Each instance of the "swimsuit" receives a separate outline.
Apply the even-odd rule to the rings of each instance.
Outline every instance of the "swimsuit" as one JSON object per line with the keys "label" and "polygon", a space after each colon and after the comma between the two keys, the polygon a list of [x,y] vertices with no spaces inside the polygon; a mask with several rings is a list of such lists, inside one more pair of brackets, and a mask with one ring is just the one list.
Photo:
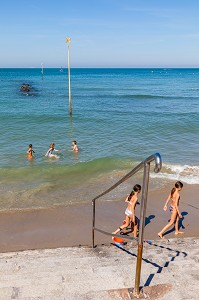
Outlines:
{"label": "swimsuit", "polygon": [[28,151],[28,159],[34,158],[33,157],[33,153],[36,153],[31,149],[29,150]]}
{"label": "swimsuit", "polygon": [[174,208],[171,204],[169,207],[170,212],[173,212],[175,210],[175,206]]}
{"label": "swimsuit", "polygon": [[51,156],[53,151],[54,150],[48,150],[48,153],[47,151],[46,156]]}
{"label": "swimsuit", "polygon": [[28,153],[28,159],[34,158],[33,157],[32,153]]}
{"label": "swimsuit", "polygon": [[126,215],[128,216],[132,215],[132,212],[130,210],[126,209],[125,212]]}

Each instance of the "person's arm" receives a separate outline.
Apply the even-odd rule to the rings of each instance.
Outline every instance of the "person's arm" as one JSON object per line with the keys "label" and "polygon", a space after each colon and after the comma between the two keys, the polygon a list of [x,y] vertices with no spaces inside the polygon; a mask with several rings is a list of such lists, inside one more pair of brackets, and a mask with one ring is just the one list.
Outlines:
{"label": "person's arm", "polygon": [[176,209],[177,213],[178,214],[181,219],[182,217],[182,216],[179,209],[179,204],[178,206],[179,202],[178,204],[179,195],[175,195],[177,196],[174,198],[174,205]]}
{"label": "person's arm", "polygon": [[135,223],[135,204],[136,206],[137,199],[133,199],[135,200],[132,202],[132,211],[131,209],[132,213],[132,218],[134,225]]}
{"label": "person's arm", "polygon": [[128,195],[125,200],[125,202],[129,203],[129,199],[128,201],[129,196],[130,195]]}
{"label": "person's arm", "polygon": [[169,201],[171,198],[171,192],[166,200],[165,204],[163,209],[164,209],[165,212],[167,210],[167,206]]}

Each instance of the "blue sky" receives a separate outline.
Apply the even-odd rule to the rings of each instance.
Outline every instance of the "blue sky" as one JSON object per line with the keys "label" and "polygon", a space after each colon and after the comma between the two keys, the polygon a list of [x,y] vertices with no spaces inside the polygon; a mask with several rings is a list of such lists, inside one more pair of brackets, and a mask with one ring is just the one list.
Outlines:
{"label": "blue sky", "polygon": [[71,67],[199,67],[199,0],[193,0],[71,0],[59,0],[55,1],[39,0],[26,1],[22,0],[9,0],[1,2],[0,11],[0,36],[1,40],[0,53],[0,67],[40,67],[42,62],[47,67],[67,67],[67,45],[65,41],[66,36],[71,38]]}

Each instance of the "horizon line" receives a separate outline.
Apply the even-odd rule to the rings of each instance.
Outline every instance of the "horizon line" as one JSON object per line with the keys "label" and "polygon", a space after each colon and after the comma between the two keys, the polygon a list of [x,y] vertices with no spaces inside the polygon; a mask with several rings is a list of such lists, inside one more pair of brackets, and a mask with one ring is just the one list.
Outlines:
{"label": "horizon line", "polygon": [[[154,67],[150,66],[152,67],[70,67],[70,69],[199,69],[199,65],[198,67],[164,67]],[[0,69],[41,69],[41,67],[0,67]],[[68,69],[68,66],[64,67],[44,67],[42,68],[49,69]]]}

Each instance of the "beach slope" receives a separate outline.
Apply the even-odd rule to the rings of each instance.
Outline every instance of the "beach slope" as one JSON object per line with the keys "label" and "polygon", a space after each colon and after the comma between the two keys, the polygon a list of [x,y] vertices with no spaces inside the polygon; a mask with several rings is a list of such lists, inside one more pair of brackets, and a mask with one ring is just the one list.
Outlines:
{"label": "beach slope", "polygon": [[[134,285],[136,261],[137,247],[134,241],[120,248],[112,244],[98,246],[94,249],[90,247],[72,247],[52,249],[34,250],[29,250],[21,252],[4,253],[0,254],[0,299],[6,300],[10,299],[31,300],[41,299],[50,300],[66,300],[90,299],[94,300],[125,299],[131,299]],[[149,243],[145,242],[144,246],[141,277],[141,286],[145,286],[143,290],[145,299],[160,299],[164,300],[169,299],[181,300],[190,299],[194,300],[198,299],[199,289],[198,283],[199,275],[198,265],[199,257],[199,238],[176,238],[168,240],[153,240]]]}

